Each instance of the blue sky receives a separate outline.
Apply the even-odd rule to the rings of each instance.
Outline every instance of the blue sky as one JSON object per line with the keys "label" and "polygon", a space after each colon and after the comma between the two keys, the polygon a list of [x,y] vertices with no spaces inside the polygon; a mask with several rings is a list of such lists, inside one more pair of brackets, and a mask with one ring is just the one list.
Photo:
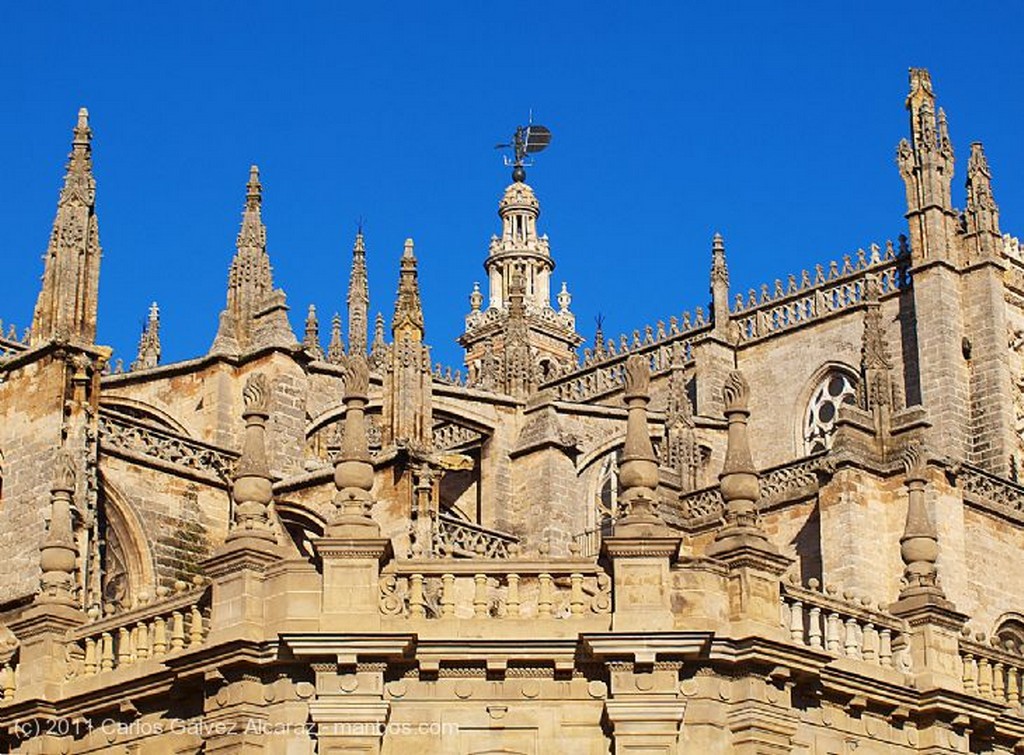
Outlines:
{"label": "blue sky", "polygon": [[266,223],[277,284],[286,290],[297,335],[308,303],[317,304],[324,332],[333,310],[343,310],[351,246],[358,218],[365,219],[373,306],[390,318],[403,239],[416,239],[429,343],[438,362],[460,365],[459,335],[473,282],[483,278],[482,265],[508,172],[494,149],[530,111],[554,132],[554,142],[529,172],[556,261],[555,285],[568,280],[580,332],[589,338],[599,311],[610,335],[706,304],[711,235],[718,229],[725,237],[734,289],[746,289],[904,232],[904,191],[894,163],[894,147],[906,130],[907,66],[928,66],[958,153],[953,197],[960,203],[969,142],[985,141],[1004,231],[1023,233],[1024,69],[1020,62],[1024,14],[1020,3],[837,4],[757,3],[592,3],[147,3],[3,4],[0,8],[0,256],[0,318],[29,324],[76,110],[84,104],[91,111],[103,259],[99,340],[129,362],[150,300],[161,303],[165,363],[206,353],[222,308],[249,163],[261,165]]}

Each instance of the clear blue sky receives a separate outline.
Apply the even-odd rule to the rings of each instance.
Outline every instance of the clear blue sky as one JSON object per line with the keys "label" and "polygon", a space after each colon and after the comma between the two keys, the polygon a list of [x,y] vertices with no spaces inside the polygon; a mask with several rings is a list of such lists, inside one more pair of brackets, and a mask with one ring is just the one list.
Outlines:
{"label": "clear blue sky", "polygon": [[580,332],[591,337],[595,313],[604,312],[608,334],[632,329],[707,302],[710,237],[716,229],[725,236],[734,289],[751,287],[903,232],[904,191],[894,163],[894,147],[908,126],[903,106],[909,65],[929,67],[959,158],[953,196],[961,203],[968,144],[980,139],[986,144],[1004,231],[1024,234],[1022,8],[1021,3],[632,3],[594,1],[573,3],[66,3],[4,3],[0,9],[0,255],[0,318],[29,323],[77,107],[91,109],[102,246],[100,340],[130,362],[149,301],[158,300],[163,314],[164,362],[206,353],[222,308],[249,163],[261,165],[270,255],[299,337],[307,304],[317,304],[324,330],[335,308],[343,311],[352,239],[358,218],[366,220],[373,307],[390,317],[403,238],[416,239],[429,343],[438,362],[460,365],[459,335],[473,281],[482,279],[482,264],[508,174],[493,146],[532,113],[554,131],[554,142],[530,172],[556,261],[555,282],[569,281]]}

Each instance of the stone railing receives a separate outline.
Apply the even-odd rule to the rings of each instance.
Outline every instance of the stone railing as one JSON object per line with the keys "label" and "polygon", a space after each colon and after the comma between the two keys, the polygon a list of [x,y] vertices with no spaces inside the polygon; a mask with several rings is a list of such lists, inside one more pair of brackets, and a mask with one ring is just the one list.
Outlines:
{"label": "stone railing", "polygon": [[0,359],[12,356],[28,349],[30,332],[27,328],[20,337],[14,324],[9,324],[5,335],[3,322],[0,320]]}
{"label": "stone railing", "polygon": [[984,634],[972,634],[965,626],[959,641],[959,654],[964,692],[1018,708],[1024,703],[1022,697],[1024,682],[1024,655],[1013,641],[1005,642],[993,637],[988,643]]}
{"label": "stone railing", "polygon": [[160,659],[186,649],[194,649],[203,645],[207,634],[206,618],[208,598],[208,591],[198,586],[178,582],[175,595],[158,595],[157,602],[99,619],[74,630],[70,634],[71,643],[68,648],[69,678],[87,677],[134,665],[149,659]]}
{"label": "stone railing", "polygon": [[450,367],[443,367],[440,363],[436,363],[431,374],[434,381],[453,386],[464,387],[468,386],[468,376],[464,377],[461,370]]}
{"label": "stone railing", "polygon": [[0,705],[14,699],[17,686],[17,673],[18,669],[17,658],[18,642],[12,637],[9,645],[0,644]]}
{"label": "stone railing", "polygon": [[960,467],[957,478],[958,484],[963,493],[979,502],[989,504],[1001,512],[1020,518],[1024,517],[1024,486],[1015,483],[970,465],[965,464]]}
{"label": "stone railing", "polygon": [[907,282],[906,262],[901,240],[901,250],[898,254],[891,241],[887,242],[883,253],[878,245],[871,245],[870,255],[862,249],[857,252],[855,260],[846,255],[841,266],[833,260],[826,271],[822,265],[816,265],[814,277],[805,269],[798,284],[795,275],[789,275],[788,284],[784,286],[781,280],[776,280],[772,292],[767,284],[762,285],[760,295],[752,288],[745,302],[742,294],[737,294],[732,316],[733,330],[740,343],[753,341],[860,304],[865,294],[865,276],[872,273],[877,279],[879,295],[884,296],[904,288]]}
{"label": "stone railing", "polygon": [[485,558],[508,558],[519,541],[515,536],[445,515],[440,513],[435,521],[433,535],[433,552],[440,556],[478,557]]}
{"label": "stone railing", "polygon": [[573,544],[578,549],[578,553],[581,557],[592,558],[600,554],[603,538],[610,536],[614,529],[615,520],[607,520],[599,526],[584,531],[573,536]]}
{"label": "stone railing", "polygon": [[807,587],[783,583],[780,619],[781,625],[793,643],[824,651],[838,657],[853,659],[877,666],[906,672],[910,670],[908,630],[904,621],[871,604],[867,599],[858,599],[848,592],[841,593],[830,585],[820,591],[817,580],[810,579]]}
{"label": "stone railing", "polygon": [[186,438],[143,424],[131,417],[104,410],[99,415],[99,437],[101,448],[118,450],[150,457],[178,467],[182,467],[207,474],[223,480],[227,480],[238,454],[192,439]]}
{"label": "stone railing", "polygon": [[433,428],[432,436],[435,449],[444,451],[479,442],[483,437],[482,433],[467,427],[450,422],[446,422]]}
{"label": "stone railing", "polygon": [[560,376],[541,384],[541,390],[551,390],[559,400],[581,402],[621,390],[624,385],[625,360],[633,354],[641,354],[648,358],[652,374],[662,373],[673,367],[683,367],[693,362],[692,344],[695,339],[707,326],[702,330],[676,335],[668,334],[664,340],[637,341],[635,347],[605,356],[599,361],[595,360],[590,365]]}
{"label": "stone railing", "polygon": [[612,585],[610,577],[590,559],[496,561],[483,559],[452,561],[422,559],[394,562],[394,568],[381,576],[381,611],[384,615],[431,619],[550,619],[569,620],[579,617],[610,613],[612,605]]}
{"label": "stone railing", "polygon": [[[761,496],[758,506],[763,507],[785,501],[797,494],[816,491],[818,485],[817,470],[820,460],[820,454],[800,459],[770,468],[760,473]],[[682,495],[678,502],[664,502],[658,509],[668,523],[684,526],[715,521],[720,517],[724,506],[718,484]]]}

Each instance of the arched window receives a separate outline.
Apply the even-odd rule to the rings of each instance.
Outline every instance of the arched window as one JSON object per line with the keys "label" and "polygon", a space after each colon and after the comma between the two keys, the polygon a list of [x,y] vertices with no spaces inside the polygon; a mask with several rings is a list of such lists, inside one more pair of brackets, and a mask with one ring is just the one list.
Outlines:
{"label": "arched window", "polygon": [[803,432],[806,452],[810,454],[822,452],[830,448],[840,407],[844,404],[855,404],[857,393],[855,379],[848,373],[838,370],[831,370],[813,391],[804,418]]}
{"label": "arched window", "polygon": [[1024,648],[1024,619],[1018,616],[1011,616],[1000,623],[994,634],[1001,644],[1005,647],[1008,642],[1012,642],[1016,651],[1019,652]]}

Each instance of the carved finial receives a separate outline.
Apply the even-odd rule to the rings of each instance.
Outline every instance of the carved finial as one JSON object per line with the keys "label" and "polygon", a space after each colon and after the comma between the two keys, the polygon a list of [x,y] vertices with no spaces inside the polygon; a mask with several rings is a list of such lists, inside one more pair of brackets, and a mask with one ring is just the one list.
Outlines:
{"label": "carved finial", "polygon": [[732,370],[723,384],[723,400],[728,427],[726,456],[719,479],[722,498],[725,503],[724,526],[716,535],[715,542],[709,547],[708,554],[728,559],[738,554],[755,550],[769,560],[765,563],[774,564],[773,568],[783,568],[783,560],[774,545],[770,543],[758,523],[757,505],[760,495],[758,475],[752,459],[748,435],[749,403],[749,385],[740,370]]}
{"label": "carved finial", "polygon": [[75,486],[76,470],[74,458],[70,452],[63,448],[58,450],[54,462],[54,479],[51,487],[49,529],[40,550],[40,565],[41,569],[40,590],[35,600],[39,604],[72,606],[76,603],[74,596],[74,575],[78,551],[73,529],[72,498]]}
{"label": "carved finial", "polygon": [[319,333],[319,324],[315,306],[312,304],[309,305],[305,324],[305,331],[303,341],[303,348],[313,359],[323,359],[324,355],[320,344]]}
{"label": "carved finial", "polygon": [[728,375],[723,386],[723,398],[726,414],[734,412],[748,412],[749,386],[743,374],[738,370],[733,370]]}
{"label": "carved finial", "polygon": [[253,373],[247,379],[243,389],[244,417],[250,414],[269,416],[269,405],[270,393],[267,378],[263,373]]}
{"label": "carved finial", "polygon": [[484,297],[480,290],[479,282],[474,282],[472,292],[469,298],[472,312],[476,313],[480,311],[483,303]]}
{"label": "carved finial", "polygon": [[276,538],[269,524],[269,514],[268,507],[273,498],[270,471],[266,451],[265,425],[269,416],[270,388],[266,375],[257,371],[249,375],[244,385],[242,393],[245,427],[241,454],[235,466],[233,477],[232,494],[234,502],[232,527],[227,539],[228,543],[243,538],[255,538],[265,544],[275,543]]}
{"label": "carved finial", "polygon": [[639,396],[648,397],[650,378],[650,369],[648,359],[642,355],[635,354],[626,359],[624,380],[625,384],[625,391],[624,395],[627,400]]}
{"label": "carved finial", "polygon": [[560,293],[557,296],[557,301],[559,305],[559,310],[561,314],[568,313],[571,304],[572,298],[567,288],[567,283],[562,281]]}
{"label": "carved finial", "polygon": [[626,435],[619,470],[621,489],[618,503],[625,514],[616,527],[616,535],[628,534],[642,536],[661,534],[665,525],[657,513],[656,490],[658,486],[658,466],[647,423],[647,406],[649,402],[650,368],[648,357],[635,354],[627,359],[625,365],[625,389],[624,396],[628,409]]}
{"label": "carved finial", "polygon": [[341,318],[339,313],[335,312],[332,318],[332,322],[331,335],[328,347],[327,357],[328,361],[334,364],[340,364],[344,356],[344,344],[342,339],[341,326]]}
{"label": "carved finial", "polygon": [[912,442],[903,451],[902,458],[906,471],[906,482],[908,490],[908,500],[907,515],[904,533],[900,540],[901,557],[905,565],[903,584],[900,594],[900,603],[911,598],[924,599],[946,605],[945,597],[939,583],[936,565],[939,549],[935,528],[928,514],[926,501],[927,471],[927,453],[919,442]]}
{"label": "carved finial", "polygon": [[76,475],[76,466],[74,457],[67,449],[62,449],[58,451],[54,464],[54,474],[51,491],[56,492],[60,491],[69,493],[73,493],[75,489]]}
{"label": "carved finial", "polygon": [[366,359],[361,355],[352,355],[345,361],[345,398],[352,397],[366,399],[369,389],[369,367]]}

